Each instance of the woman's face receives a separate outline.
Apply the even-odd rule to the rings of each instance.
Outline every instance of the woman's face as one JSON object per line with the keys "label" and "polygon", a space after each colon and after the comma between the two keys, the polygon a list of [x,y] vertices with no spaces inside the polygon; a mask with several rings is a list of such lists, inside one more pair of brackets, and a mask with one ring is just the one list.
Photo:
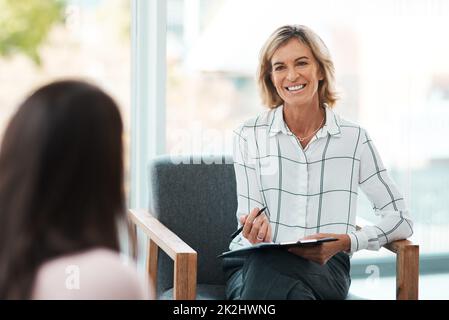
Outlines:
{"label": "woman's face", "polygon": [[290,105],[294,106],[311,104],[314,100],[318,101],[318,81],[323,79],[319,66],[308,46],[302,43],[297,38],[292,38],[287,43],[276,50],[271,60],[272,73],[271,78],[279,96],[283,99],[286,106]]}

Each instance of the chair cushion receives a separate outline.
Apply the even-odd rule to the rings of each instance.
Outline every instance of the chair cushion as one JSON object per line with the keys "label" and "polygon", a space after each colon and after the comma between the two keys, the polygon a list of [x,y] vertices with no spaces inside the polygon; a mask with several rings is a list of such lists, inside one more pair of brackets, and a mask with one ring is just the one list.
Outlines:
{"label": "chair cushion", "polygon": [[[216,285],[198,284],[197,287],[197,291],[196,300],[224,300],[225,298],[225,287],[222,285]],[[172,300],[173,298],[173,288],[169,289],[162,293],[162,295],[158,298],[161,300]]]}

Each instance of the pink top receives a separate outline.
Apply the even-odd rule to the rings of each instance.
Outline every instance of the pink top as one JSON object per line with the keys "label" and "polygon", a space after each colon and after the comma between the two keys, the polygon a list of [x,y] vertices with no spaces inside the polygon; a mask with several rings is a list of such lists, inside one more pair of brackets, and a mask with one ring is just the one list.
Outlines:
{"label": "pink top", "polygon": [[135,265],[127,266],[121,259],[119,253],[111,250],[98,248],[72,255],[63,256],[49,261],[43,264],[39,269],[36,278],[33,290],[32,299],[57,299],[70,300],[85,299],[89,300],[94,299],[100,300],[131,299],[146,299],[148,295],[144,286],[145,281],[138,276]]}

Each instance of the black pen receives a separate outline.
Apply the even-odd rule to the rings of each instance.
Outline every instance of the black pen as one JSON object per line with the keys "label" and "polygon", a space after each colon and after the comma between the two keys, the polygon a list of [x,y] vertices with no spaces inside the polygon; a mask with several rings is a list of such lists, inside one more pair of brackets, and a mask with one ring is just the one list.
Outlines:
{"label": "black pen", "polygon": [[[243,230],[244,226],[243,224],[241,227],[236,230],[232,235],[231,233],[231,239],[233,239]],[[261,209],[257,214],[255,218],[259,216],[261,213],[267,209],[267,207],[265,207]]]}

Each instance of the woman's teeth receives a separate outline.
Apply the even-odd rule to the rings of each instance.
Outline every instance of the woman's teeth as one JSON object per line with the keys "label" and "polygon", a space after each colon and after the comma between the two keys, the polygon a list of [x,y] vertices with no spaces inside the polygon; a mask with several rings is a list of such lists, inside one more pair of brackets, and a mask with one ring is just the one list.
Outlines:
{"label": "woman's teeth", "polygon": [[287,87],[287,90],[290,91],[297,91],[303,89],[305,86],[305,84],[302,84],[302,85]]}

